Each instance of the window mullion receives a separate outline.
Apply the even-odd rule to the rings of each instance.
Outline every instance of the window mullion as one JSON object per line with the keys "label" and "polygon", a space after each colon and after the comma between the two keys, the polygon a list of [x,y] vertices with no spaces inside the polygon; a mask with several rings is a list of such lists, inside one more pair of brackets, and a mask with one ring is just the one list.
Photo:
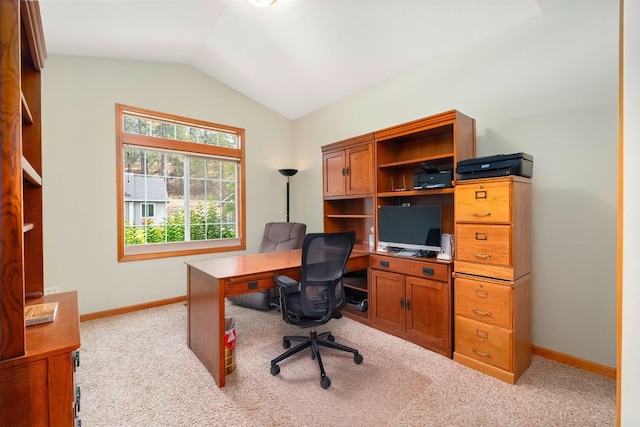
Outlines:
{"label": "window mullion", "polygon": [[184,238],[185,242],[190,240],[191,233],[190,229],[191,225],[190,221],[191,217],[190,206],[190,160],[189,156],[185,156],[184,165],[184,209],[185,213],[184,217],[185,225],[185,236]]}

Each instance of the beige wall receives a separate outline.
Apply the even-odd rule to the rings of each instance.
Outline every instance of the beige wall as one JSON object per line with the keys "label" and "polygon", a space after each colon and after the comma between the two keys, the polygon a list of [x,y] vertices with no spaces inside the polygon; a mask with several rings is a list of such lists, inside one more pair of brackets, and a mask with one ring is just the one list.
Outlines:
{"label": "beige wall", "polygon": [[477,120],[477,156],[502,153],[525,152],[534,156],[533,202],[533,341],[535,345],[610,366],[616,366],[616,215],[618,48],[618,5],[616,0],[578,0],[569,2],[492,36],[469,48],[443,57],[304,117],[294,122],[295,164],[302,171],[297,178],[294,197],[295,210],[312,228],[321,226],[321,145],[451,109],[457,109]]}
{"label": "beige wall", "polygon": [[638,190],[640,186],[640,169],[637,164],[640,160],[640,124],[637,119],[640,115],[640,54],[640,28],[637,21],[640,16],[640,2],[633,0],[624,2],[624,79],[624,122],[623,139],[624,160],[623,169],[624,176],[623,197],[624,201],[623,216],[624,231],[623,236],[623,281],[621,369],[623,377],[621,383],[621,426],[636,426],[640,418],[640,380],[640,326],[640,287],[637,282],[640,274],[640,199]]}
{"label": "beige wall", "polygon": [[322,230],[321,145],[454,108],[476,119],[478,156],[523,151],[534,156],[533,213],[534,239],[533,344],[610,366],[616,366],[615,324],[616,280],[616,191],[618,2],[614,0],[572,0],[459,52],[455,52],[311,114],[291,122],[187,66],[51,55],[43,73],[45,285],[79,291],[82,314],[182,295],[186,292],[184,258],[116,263],[116,224],[114,103],[122,103],[242,127],[247,130],[248,252],[256,252],[264,221],[284,219],[284,180],[275,169],[292,166],[301,170],[292,180],[292,220],[305,221],[312,232]]}
{"label": "beige wall", "polygon": [[238,127],[246,129],[247,189],[247,252],[257,252],[265,222],[285,219],[285,182],[276,169],[292,166],[292,133],[291,122],[188,66],[134,61],[109,60],[50,55],[43,72],[43,146],[45,287],[60,286],[63,291],[79,290],[80,313],[88,313],[137,304],[186,294],[186,270],[183,257],[123,263],[117,263],[115,147],[115,104],[119,103]]}

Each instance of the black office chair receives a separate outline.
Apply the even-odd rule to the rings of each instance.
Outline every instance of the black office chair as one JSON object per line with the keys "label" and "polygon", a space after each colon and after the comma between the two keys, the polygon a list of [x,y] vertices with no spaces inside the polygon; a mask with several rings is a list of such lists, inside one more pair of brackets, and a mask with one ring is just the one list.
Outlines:
{"label": "black office chair", "polygon": [[[346,264],[354,245],[355,232],[343,232],[341,233],[311,233],[306,235],[303,242],[300,283],[286,276],[277,276],[274,280],[278,287],[282,317],[285,322],[304,328],[313,328],[327,323],[330,319],[342,317],[340,310],[347,303],[342,282]],[[335,338],[329,331],[318,335],[314,328],[308,336],[283,336],[283,348],[289,348],[292,341],[303,341],[271,361],[271,375],[277,375],[280,371],[279,362],[307,348],[311,348],[311,357],[317,360],[321,373],[320,384],[324,390],[332,384],[330,378],[326,376],[319,350],[319,346],[329,347],[354,354],[354,363],[361,364],[364,358],[357,350],[334,342]],[[290,291],[300,286],[298,293]]]}

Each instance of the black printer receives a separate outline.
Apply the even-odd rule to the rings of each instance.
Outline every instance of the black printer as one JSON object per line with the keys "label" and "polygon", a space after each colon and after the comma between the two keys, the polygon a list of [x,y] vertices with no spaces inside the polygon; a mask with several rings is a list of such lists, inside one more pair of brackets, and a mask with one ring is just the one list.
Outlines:
{"label": "black printer", "polygon": [[530,178],[533,172],[533,157],[525,153],[515,153],[511,154],[502,154],[478,158],[468,159],[458,162],[456,172],[458,180],[463,180],[479,178],[499,177],[503,176],[514,175]]}

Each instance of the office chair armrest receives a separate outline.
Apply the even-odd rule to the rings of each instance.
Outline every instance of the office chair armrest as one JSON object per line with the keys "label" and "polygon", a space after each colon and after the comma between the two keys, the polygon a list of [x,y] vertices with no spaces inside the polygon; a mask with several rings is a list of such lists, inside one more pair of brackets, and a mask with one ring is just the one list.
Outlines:
{"label": "office chair armrest", "polygon": [[276,285],[280,288],[284,288],[286,292],[286,290],[293,289],[297,290],[299,284],[298,281],[294,280],[287,276],[281,275],[274,277],[274,281]]}

